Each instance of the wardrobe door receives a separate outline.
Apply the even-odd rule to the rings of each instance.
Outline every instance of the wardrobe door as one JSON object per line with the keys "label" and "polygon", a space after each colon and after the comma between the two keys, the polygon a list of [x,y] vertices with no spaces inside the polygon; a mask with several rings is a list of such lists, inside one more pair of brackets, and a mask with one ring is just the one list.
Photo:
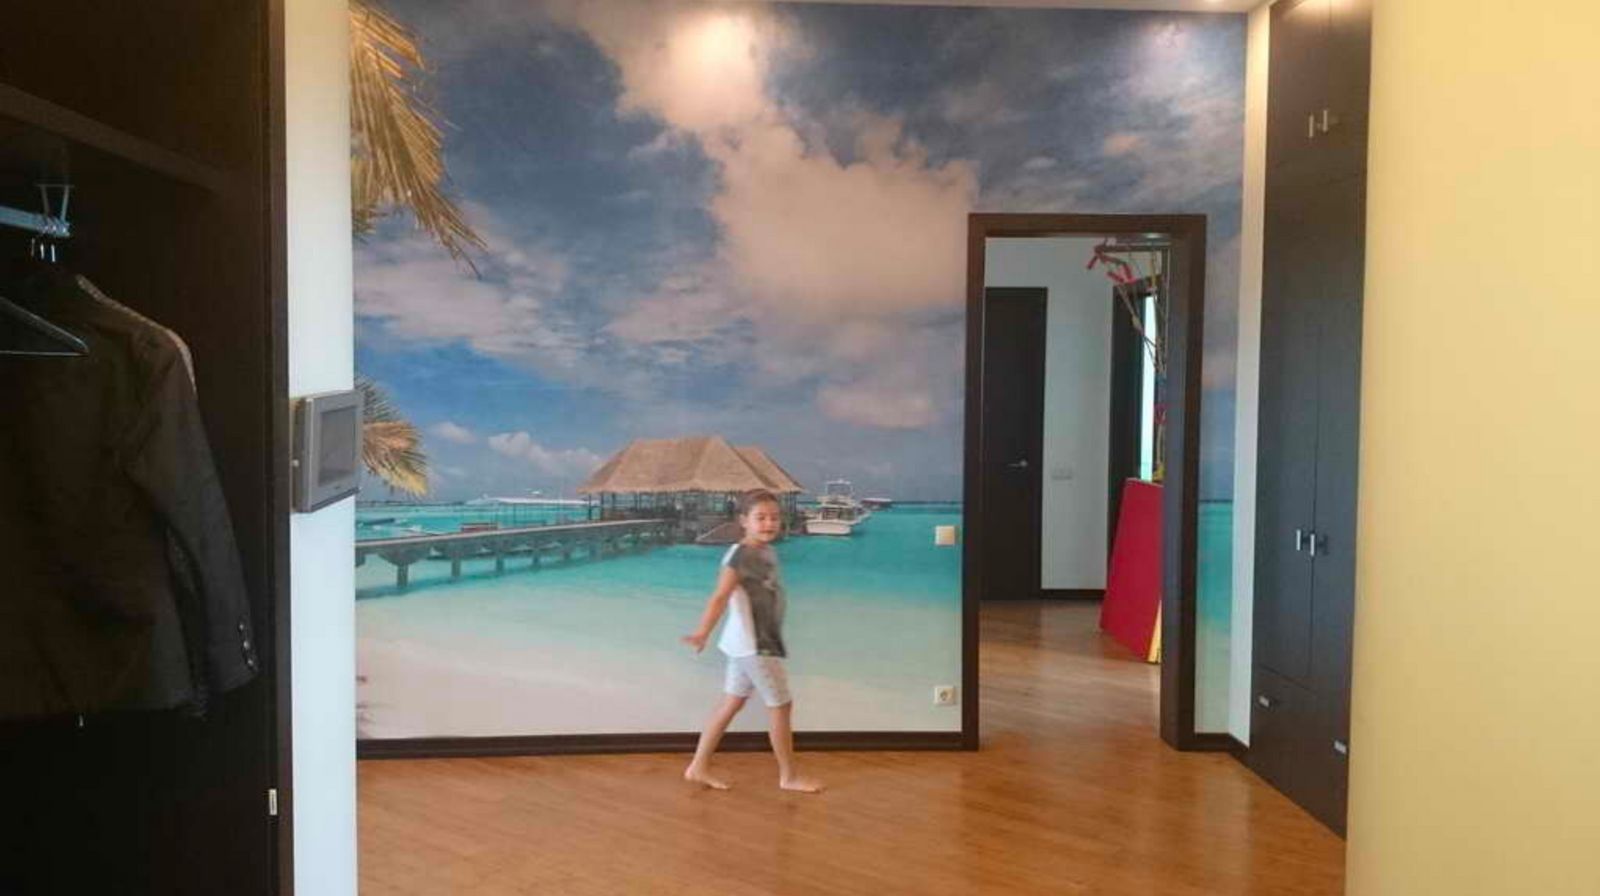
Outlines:
{"label": "wardrobe door", "polygon": [[1323,293],[1318,316],[1320,325],[1318,442],[1316,472],[1316,551],[1313,586],[1312,690],[1317,694],[1319,728],[1312,745],[1312,765],[1321,770],[1318,804],[1310,808],[1332,827],[1342,832],[1345,814],[1355,582],[1355,549],[1359,462],[1360,400],[1365,178],[1359,177],[1329,185],[1317,202],[1318,217],[1328,223],[1321,231],[1326,261]]}
{"label": "wardrobe door", "polygon": [[1317,221],[1303,191],[1279,190],[1268,203],[1263,287],[1260,383],[1254,633],[1254,662],[1302,686],[1309,686],[1312,624],[1312,559],[1307,549],[1314,521],[1318,417],[1317,307],[1321,282]]}
{"label": "wardrobe door", "polygon": [[1372,0],[1331,0],[1329,26],[1325,56],[1327,67],[1326,92],[1321,105],[1328,110],[1328,128],[1318,136],[1319,151],[1325,158],[1326,180],[1341,180],[1364,172],[1369,113]]}
{"label": "wardrobe door", "polygon": [[1267,162],[1269,181],[1280,180],[1286,184],[1306,181],[1314,174],[1319,133],[1316,117],[1324,105],[1327,92],[1327,58],[1330,21],[1329,0],[1281,0],[1272,9],[1269,65],[1267,139]]}

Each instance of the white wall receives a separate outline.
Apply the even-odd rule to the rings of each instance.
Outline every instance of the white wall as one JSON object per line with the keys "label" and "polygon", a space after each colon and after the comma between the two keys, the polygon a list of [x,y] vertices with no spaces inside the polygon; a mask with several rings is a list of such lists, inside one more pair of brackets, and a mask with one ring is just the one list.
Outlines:
{"label": "white wall", "polygon": [[[287,0],[285,8],[286,132],[288,256],[289,389],[294,395],[350,388],[353,375],[353,321],[349,151],[348,24],[343,0]],[[290,531],[295,892],[300,896],[345,896],[356,892],[354,661],[353,500],[291,519]]]}
{"label": "white wall", "polygon": [[1075,238],[990,239],[986,248],[986,285],[993,287],[1044,287],[1048,290],[1042,533],[1043,550],[1042,587],[1049,589],[1102,589],[1106,583],[1111,345],[1113,314],[1111,285],[1102,269],[1085,270],[1097,239]]}
{"label": "white wall", "polygon": [[1240,246],[1241,251],[1238,308],[1234,497],[1233,582],[1228,730],[1239,741],[1248,745],[1250,736],[1253,633],[1253,593],[1262,283],[1264,240],[1264,215],[1267,87],[1270,13],[1268,2],[1251,13],[1248,21],[1245,110],[1245,154]]}

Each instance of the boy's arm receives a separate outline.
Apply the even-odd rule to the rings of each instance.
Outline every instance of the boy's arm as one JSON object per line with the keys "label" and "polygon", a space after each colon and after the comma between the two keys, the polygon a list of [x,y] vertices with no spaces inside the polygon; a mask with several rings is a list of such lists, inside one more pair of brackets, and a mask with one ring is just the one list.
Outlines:
{"label": "boy's arm", "polygon": [[698,627],[694,633],[683,638],[684,642],[694,647],[697,653],[703,650],[706,642],[725,610],[733,592],[738,587],[738,576],[734,570],[724,566],[720,571],[716,585],[707,602]]}

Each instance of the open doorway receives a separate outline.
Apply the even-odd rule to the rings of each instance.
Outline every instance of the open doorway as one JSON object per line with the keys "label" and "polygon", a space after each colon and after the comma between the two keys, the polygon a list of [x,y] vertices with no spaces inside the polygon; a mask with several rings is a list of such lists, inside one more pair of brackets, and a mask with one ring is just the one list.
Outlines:
{"label": "open doorway", "polygon": [[[991,597],[1095,596],[1105,590],[1121,482],[1131,477],[1160,479],[1158,570],[1143,569],[1159,583],[1160,731],[1163,740],[1181,750],[1221,749],[1227,742],[1195,731],[1195,630],[1201,334],[1204,298],[1205,220],[1203,216],[973,214],[969,219],[965,497],[967,510],[963,584],[964,648],[967,652],[963,731],[969,747],[978,744],[978,629],[980,602]],[[1143,272],[1129,266],[1111,278],[1084,261],[1120,249],[1150,252],[1160,259]],[[1162,348],[1152,355],[1145,340],[1156,339]]]}

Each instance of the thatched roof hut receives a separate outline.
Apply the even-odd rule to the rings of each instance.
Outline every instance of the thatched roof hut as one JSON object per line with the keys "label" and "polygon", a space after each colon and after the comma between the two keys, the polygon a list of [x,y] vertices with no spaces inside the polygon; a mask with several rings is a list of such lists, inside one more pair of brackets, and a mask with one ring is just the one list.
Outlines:
{"label": "thatched roof hut", "polygon": [[658,495],[696,492],[718,494],[740,493],[754,489],[768,489],[780,495],[800,494],[804,489],[764,451],[756,446],[733,447],[721,436],[699,436],[677,439],[643,439],[633,441],[607,461],[579,487],[578,493],[590,495]]}

